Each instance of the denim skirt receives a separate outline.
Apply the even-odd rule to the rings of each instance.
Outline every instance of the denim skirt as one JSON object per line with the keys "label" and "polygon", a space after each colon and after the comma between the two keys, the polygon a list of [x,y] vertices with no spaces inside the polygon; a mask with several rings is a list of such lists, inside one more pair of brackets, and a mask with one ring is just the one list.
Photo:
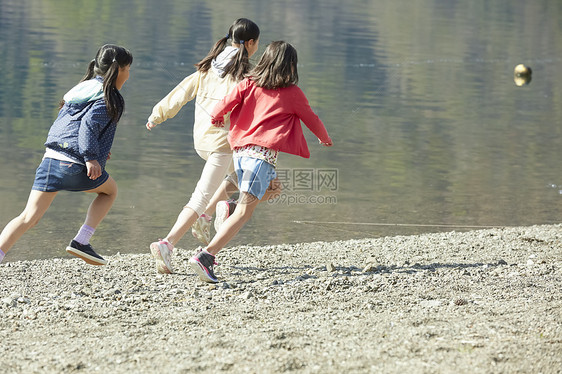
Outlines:
{"label": "denim skirt", "polygon": [[75,163],[67,161],[63,161],[50,158],[44,158],[37,169],[32,189],[45,192],[53,192],[65,190],[68,191],[86,191],[94,189],[100,186],[108,180],[109,174],[104,170],[101,176],[92,181],[87,175],[87,169],[85,165]]}

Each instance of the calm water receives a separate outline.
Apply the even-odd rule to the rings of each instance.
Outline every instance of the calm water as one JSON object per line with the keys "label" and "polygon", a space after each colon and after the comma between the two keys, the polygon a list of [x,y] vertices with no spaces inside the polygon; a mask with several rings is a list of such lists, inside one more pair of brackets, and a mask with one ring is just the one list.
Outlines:
{"label": "calm water", "polygon": [[[192,146],[193,102],[185,106],[178,116],[150,133],[143,128],[152,106],[189,73],[236,17],[249,17],[262,28],[260,55],[269,41],[283,39],[292,43],[299,52],[300,85],[336,142],[332,149],[318,146],[310,133],[311,160],[282,154],[278,169],[284,173],[286,194],[282,202],[262,206],[232,244],[271,244],[399,235],[490,226],[530,225],[562,222],[562,123],[562,3],[551,1],[477,0],[468,2],[437,0],[312,1],[267,2],[238,0],[229,2],[132,0],[78,2],[70,0],[0,0],[0,160],[0,227],[21,212],[26,202],[36,168],[43,154],[43,143],[62,95],[80,79],[99,45],[110,42],[126,45],[135,57],[130,79],[122,91],[127,103],[107,169],[119,184],[120,196],[92,241],[102,254],[147,252],[148,243],[166,234],[192,192],[203,165]],[[81,224],[92,196],[81,193],[60,193],[42,221],[19,241],[7,257],[7,261],[65,256],[64,248]],[[513,68],[522,62],[534,69],[531,84],[519,88],[513,81]],[[188,234],[178,246],[191,249],[199,244]]]}

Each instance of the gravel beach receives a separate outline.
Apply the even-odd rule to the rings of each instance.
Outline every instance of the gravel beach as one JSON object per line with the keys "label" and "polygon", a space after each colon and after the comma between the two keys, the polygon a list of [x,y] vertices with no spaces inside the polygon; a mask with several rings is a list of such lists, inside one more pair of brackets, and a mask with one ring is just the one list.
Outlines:
{"label": "gravel beach", "polygon": [[562,224],[342,241],[266,246],[240,246],[228,248],[219,254],[216,272],[222,282],[215,285],[203,284],[190,270],[187,261],[193,251],[177,249],[173,259],[176,274],[158,275],[149,253],[110,256],[107,267],[94,267],[74,258],[11,262],[0,265],[0,350],[0,371],[4,373],[222,373],[562,373]]}

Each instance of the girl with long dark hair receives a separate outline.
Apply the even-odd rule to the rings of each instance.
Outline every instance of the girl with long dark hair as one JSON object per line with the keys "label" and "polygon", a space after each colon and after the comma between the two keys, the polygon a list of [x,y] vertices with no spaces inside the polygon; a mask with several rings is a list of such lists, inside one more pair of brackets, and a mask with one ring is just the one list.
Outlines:
{"label": "girl with long dark hair", "polygon": [[109,158],[117,124],[124,110],[124,101],[119,91],[128,79],[133,56],[127,49],[116,45],[107,44],[101,47],[94,58],[89,64],[86,74],[79,83],[64,95],[57,118],[51,127],[45,144],[46,150],[42,160],[36,172],[35,179],[24,211],[9,222],[0,235],[0,263],[4,256],[24,233],[37,224],[49,207],[59,191],[82,191],[97,194],[89,208],[84,222],[75,237],[66,248],[67,252],[82,259],[91,265],[104,265],[108,262],[94,251],[89,242],[96,228],[109,211],[117,195],[117,186],[115,180],[105,170],[106,163]]}

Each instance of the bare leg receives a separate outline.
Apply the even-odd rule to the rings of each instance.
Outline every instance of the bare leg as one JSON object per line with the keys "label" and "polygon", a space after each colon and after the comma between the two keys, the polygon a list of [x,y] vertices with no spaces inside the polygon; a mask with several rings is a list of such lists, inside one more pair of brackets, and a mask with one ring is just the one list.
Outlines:
{"label": "bare leg", "polygon": [[231,240],[235,237],[240,230],[251,217],[255,209],[260,201],[254,196],[243,191],[233,214],[221,225],[219,232],[215,235],[206,249],[210,254],[215,255]]}
{"label": "bare leg", "polygon": [[198,218],[197,214],[194,210],[189,207],[185,206],[178,216],[176,222],[166,237],[166,240],[170,243],[175,246],[179,241],[187,232],[195,222]]}
{"label": "bare leg", "polygon": [[0,235],[0,249],[6,253],[19,239],[23,234],[38,223],[51,204],[57,193],[58,192],[44,192],[35,190],[31,190],[25,209],[20,215],[10,221],[6,226]]}
{"label": "bare leg", "polygon": [[96,189],[87,191],[89,193],[97,193],[97,197],[92,202],[89,207],[84,224],[94,228],[96,228],[105,217],[112,206],[117,196],[117,185],[113,178],[110,176],[106,182]]}

